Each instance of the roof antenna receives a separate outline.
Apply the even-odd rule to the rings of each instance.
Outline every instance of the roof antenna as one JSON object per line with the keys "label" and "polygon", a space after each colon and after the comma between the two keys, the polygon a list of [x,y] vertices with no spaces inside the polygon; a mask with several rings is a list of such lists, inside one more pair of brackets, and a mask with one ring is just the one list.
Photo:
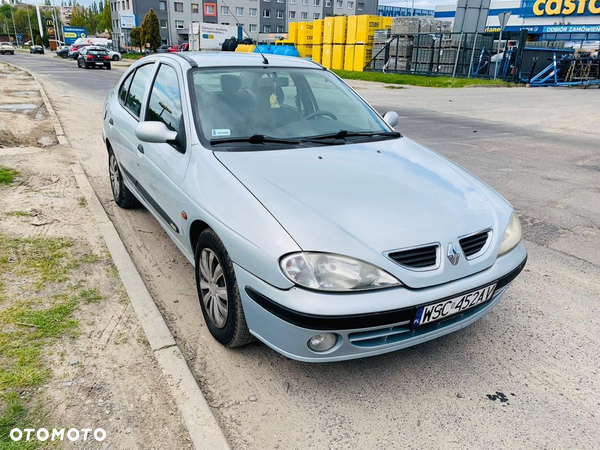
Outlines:
{"label": "roof antenna", "polygon": [[[228,10],[236,22],[238,26],[240,26],[244,32],[248,37],[250,36],[248,32],[245,29],[239,22],[235,14],[231,11],[229,7],[225,2],[224,0],[220,0],[223,4]],[[269,62],[263,53],[262,53],[257,44],[256,48],[262,57],[264,65],[265,64],[269,64]]]}

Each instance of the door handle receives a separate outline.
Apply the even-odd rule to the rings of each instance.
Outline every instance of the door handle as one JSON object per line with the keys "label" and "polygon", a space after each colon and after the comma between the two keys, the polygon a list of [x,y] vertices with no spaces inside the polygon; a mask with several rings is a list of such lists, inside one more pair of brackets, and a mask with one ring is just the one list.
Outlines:
{"label": "door handle", "polygon": [[114,125],[114,122],[112,118],[109,119],[109,124],[112,125]]}
{"label": "door handle", "polygon": [[142,145],[140,143],[137,147],[137,150],[141,153],[143,154],[144,153],[144,149]]}

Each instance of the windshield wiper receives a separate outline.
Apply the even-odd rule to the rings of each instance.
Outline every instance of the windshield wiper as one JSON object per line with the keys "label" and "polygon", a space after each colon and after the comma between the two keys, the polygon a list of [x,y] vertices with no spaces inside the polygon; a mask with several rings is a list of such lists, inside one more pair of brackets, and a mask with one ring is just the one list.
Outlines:
{"label": "windshield wiper", "polygon": [[289,144],[298,144],[302,142],[297,139],[288,139],[271,137],[260,134],[255,134],[249,137],[237,137],[225,138],[211,139],[210,142],[211,145],[225,143],[246,142],[252,144],[274,143]]}
{"label": "windshield wiper", "polygon": [[[290,145],[308,143],[316,143],[329,145],[330,143],[319,139],[314,141],[313,138],[279,138],[267,136],[259,134],[255,134],[249,137],[237,137],[225,138],[211,139],[210,142],[211,145],[227,143],[233,143],[238,142],[254,144],[272,143],[281,144],[288,144]],[[339,140],[334,144],[344,144],[344,142]]]}
{"label": "windshield wiper", "polygon": [[337,140],[344,139],[347,137],[354,137],[359,136],[372,137],[370,136],[376,137],[380,136],[385,137],[401,137],[400,133],[396,131],[364,131],[366,132],[342,130],[335,133],[328,134],[316,136],[311,137],[310,140],[333,139]]}

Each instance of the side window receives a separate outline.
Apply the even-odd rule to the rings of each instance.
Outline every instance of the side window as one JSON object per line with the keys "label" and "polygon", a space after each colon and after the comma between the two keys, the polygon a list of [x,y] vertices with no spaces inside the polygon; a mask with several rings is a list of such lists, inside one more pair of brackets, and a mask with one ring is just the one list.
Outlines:
{"label": "side window", "polygon": [[127,95],[133,76],[134,71],[132,71],[125,80],[122,84],[119,90],[119,101],[121,105],[125,105],[125,103]]}
{"label": "side window", "polygon": [[176,72],[173,68],[165,64],[161,64],[151,92],[147,117],[147,121],[158,121],[162,122],[171,130],[176,132],[179,131],[182,118],[182,112],[180,91],[179,84]]}
{"label": "side window", "polygon": [[146,87],[149,82],[151,74],[154,68],[154,64],[147,64],[138,68],[134,74],[126,101],[125,106],[135,117],[140,117],[143,97]]}

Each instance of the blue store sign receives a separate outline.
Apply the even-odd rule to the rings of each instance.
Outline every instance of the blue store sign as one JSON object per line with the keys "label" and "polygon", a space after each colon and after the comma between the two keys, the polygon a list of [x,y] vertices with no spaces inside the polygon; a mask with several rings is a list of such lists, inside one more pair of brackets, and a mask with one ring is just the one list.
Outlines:
{"label": "blue store sign", "polygon": [[77,39],[82,38],[87,38],[87,29],[84,27],[68,27],[64,26],[63,29],[63,33],[65,44],[69,45],[74,43]]}
{"label": "blue store sign", "polygon": [[600,0],[522,0],[520,15],[523,17],[543,17],[564,16],[568,17],[585,16],[596,16],[600,17]]}

